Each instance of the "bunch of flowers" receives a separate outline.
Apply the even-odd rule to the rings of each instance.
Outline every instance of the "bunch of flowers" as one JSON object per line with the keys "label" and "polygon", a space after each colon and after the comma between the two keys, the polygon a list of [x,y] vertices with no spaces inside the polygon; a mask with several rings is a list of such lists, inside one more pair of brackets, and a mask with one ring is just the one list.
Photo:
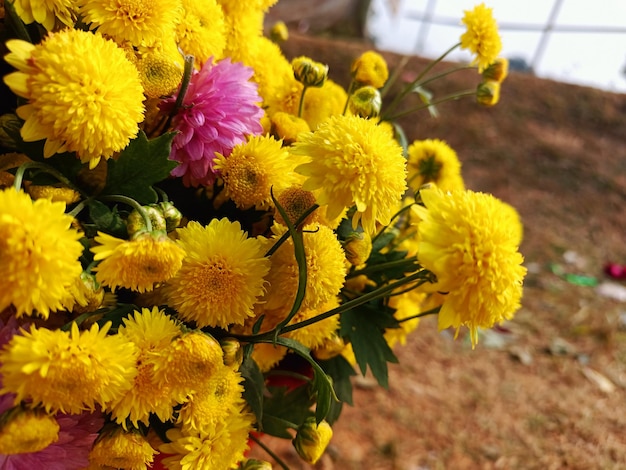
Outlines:
{"label": "bunch of flowers", "polygon": [[[518,250],[523,231],[516,210],[491,195],[465,190],[456,152],[439,139],[405,143],[394,118],[416,109],[398,111],[398,105],[409,92],[421,92],[427,110],[447,98],[432,101],[424,92],[433,64],[387,106],[382,103],[394,80],[383,57],[372,50],[353,60],[351,84],[346,89],[328,78],[328,67],[304,56],[288,62],[278,44],[263,35],[263,16],[274,0],[76,0],[5,2],[1,26],[7,66],[0,136],[0,259],[4,274],[0,292],[0,463],[14,469],[142,469],[154,466],[171,469],[271,468],[269,463],[246,458],[248,447],[265,433],[291,440],[303,460],[317,462],[330,440],[343,403],[351,403],[350,376],[370,370],[381,385],[387,386],[387,363],[397,361],[392,348],[403,343],[424,315],[438,314],[440,329],[468,327],[473,346],[480,330],[511,318],[519,306],[525,270]],[[458,45],[472,51],[482,81],[470,94],[481,104],[495,105],[507,62],[498,58],[500,39],[490,10],[482,4],[463,17],[467,28]]]}

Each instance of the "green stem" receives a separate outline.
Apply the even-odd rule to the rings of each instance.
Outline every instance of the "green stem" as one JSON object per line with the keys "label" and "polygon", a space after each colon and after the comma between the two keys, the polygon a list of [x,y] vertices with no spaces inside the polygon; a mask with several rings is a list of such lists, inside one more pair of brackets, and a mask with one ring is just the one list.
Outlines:
{"label": "green stem", "polygon": [[384,98],[389,91],[393,85],[397,80],[406,66],[409,60],[410,56],[404,55],[401,59],[398,65],[394,69],[391,75],[381,90],[381,98]]}
{"label": "green stem", "polygon": [[160,188],[156,186],[154,186],[155,191],[158,193],[163,203],[164,202],[169,202],[169,198],[166,192]]}
{"label": "green stem", "polygon": [[250,433],[249,438],[262,448],[268,455],[270,455],[283,470],[289,470],[289,468],[282,459],[280,459],[276,453],[275,453],[255,436]]}
{"label": "green stem", "polygon": [[183,106],[184,99],[186,95],[189,86],[193,71],[194,56],[190,55],[184,55],[184,66],[183,75],[178,93],[176,99],[175,104],[171,112],[168,117],[167,123],[164,127],[166,130],[170,128],[171,122],[173,118],[177,113],[179,109]]}
{"label": "green stem", "polygon": [[126,204],[132,207],[139,212],[143,219],[146,226],[146,230],[149,232],[152,232],[152,224],[149,216],[145,209],[135,200],[126,196],[120,195],[106,195],[98,197],[103,201],[107,201],[118,202]]}
{"label": "green stem", "polygon": [[69,215],[75,218],[76,218],[81,211],[85,208],[87,201],[88,200],[83,200],[72,209],[68,214]]}
{"label": "green stem", "polygon": [[16,172],[13,186],[18,191],[21,189],[22,183],[26,170],[33,168],[38,169],[53,176],[61,183],[75,191],[82,193],[70,180],[57,170],[47,164],[40,162],[30,161],[21,165]]}
{"label": "green stem", "polygon": [[395,97],[381,118],[381,120],[393,120],[388,115],[393,112],[402,99],[407,95],[419,84],[421,79],[434,67],[439,63],[449,54],[455,49],[460,46],[460,42],[451,47],[436,59],[428,64],[428,66],[408,85]]}
{"label": "green stem", "polygon": [[[401,280],[381,287],[377,289],[345,303],[329,311],[311,318],[292,325],[288,325],[283,328],[281,333],[287,333],[310,325],[368,302],[384,296],[401,286],[417,280],[422,280],[423,276],[422,271],[420,271],[404,278]],[[415,287],[417,287],[428,281],[424,280],[422,282],[418,282]]]}
{"label": "green stem", "polygon": [[[286,231],[263,256],[270,257],[290,236],[290,232]],[[303,223],[310,214],[316,210],[320,206],[318,204],[314,204],[314,205],[307,209],[296,221],[294,225],[296,229]]]}
{"label": "green stem", "polygon": [[398,211],[394,214],[390,220],[390,223],[382,228],[373,238],[372,236],[372,244],[374,244],[377,239],[384,233],[386,229],[393,225],[392,224],[391,222],[397,218],[403,213],[411,208],[416,203],[412,203],[408,205],[403,207]]}
{"label": "green stem", "polygon": [[437,100],[417,106],[401,112],[395,115],[387,117],[384,119],[391,121],[405,116],[419,110],[445,102],[459,99],[463,97],[476,95],[476,89],[467,90],[449,95]]}
{"label": "green stem", "polygon": [[352,79],[349,85],[348,89],[347,96],[342,113],[344,116],[346,112],[350,101],[350,98],[352,94],[355,90],[354,90],[356,83],[354,79]]}
{"label": "green stem", "polygon": [[304,100],[305,94],[308,88],[310,88],[305,85],[303,85],[303,89],[301,94],[298,109],[298,117],[301,118],[302,118],[303,111],[304,105]]}
{"label": "green stem", "polygon": [[466,65],[467,66],[456,67],[443,72],[433,76],[423,81],[418,85],[423,86],[434,81],[456,72],[458,71],[472,69],[477,69],[477,67],[476,66]]}
{"label": "green stem", "polygon": [[413,272],[417,269],[419,269],[419,265],[416,266],[417,259],[416,255],[411,257],[402,259],[378,264],[370,266],[366,266],[364,269],[356,270],[347,276],[349,278],[355,277],[359,275],[366,275],[377,272],[382,271],[389,269],[399,268],[405,266],[408,268],[407,271]]}

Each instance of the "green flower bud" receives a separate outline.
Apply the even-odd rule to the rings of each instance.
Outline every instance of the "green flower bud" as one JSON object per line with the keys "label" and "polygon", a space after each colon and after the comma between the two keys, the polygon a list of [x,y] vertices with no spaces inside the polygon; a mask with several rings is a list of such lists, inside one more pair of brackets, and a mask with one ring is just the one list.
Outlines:
{"label": "green flower bud", "polygon": [[270,32],[270,39],[274,42],[278,44],[284,42],[288,39],[289,35],[288,29],[286,25],[283,21],[278,21],[271,27]]}
{"label": "green flower bud", "polygon": [[371,236],[364,232],[352,232],[348,237],[344,243],[344,248],[347,260],[354,266],[358,266],[364,264],[370,256],[372,248],[372,243]]}
{"label": "green flower bud", "polygon": [[[127,219],[127,232],[131,238],[136,236],[143,232],[147,231],[147,228],[144,217],[137,210],[133,210],[129,215]],[[149,206],[142,206],[149,218],[152,225],[152,231],[166,231],[166,222],[162,212],[157,207]]]}
{"label": "green flower bud", "polygon": [[477,88],[476,98],[478,103],[484,106],[492,106],[498,103],[500,95],[500,83],[496,81],[491,80],[487,80],[480,83]]}
{"label": "green flower bud", "polygon": [[172,202],[166,201],[158,204],[158,207],[161,211],[165,219],[167,232],[173,231],[175,229],[179,226],[182,219],[182,213],[174,206]]}
{"label": "green flower bud", "polygon": [[308,417],[298,429],[296,436],[292,442],[299,456],[308,463],[315,464],[323,454],[332,437],[333,433],[331,426],[324,420],[317,425],[315,417]]}
{"label": "green flower bud", "polygon": [[328,71],[328,66],[318,62],[316,62],[309,58],[304,56],[296,57],[291,61],[295,79],[307,87],[322,87],[327,79]]}
{"label": "green flower bud", "polygon": [[233,338],[225,338],[220,341],[220,345],[223,351],[223,361],[226,366],[231,366],[237,368],[242,364],[243,360],[243,349],[239,341]]}
{"label": "green flower bud", "polygon": [[272,470],[272,466],[269,462],[261,460],[253,459],[247,459],[240,463],[239,468],[241,470]]}
{"label": "green flower bud", "polygon": [[372,86],[365,86],[356,90],[350,97],[349,104],[349,108],[352,114],[365,118],[377,117],[379,115],[382,104],[382,98],[380,92]]}
{"label": "green flower bud", "polygon": [[482,76],[484,80],[492,80],[500,83],[508,76],[509,62],[506,58],[498,58],[482,72]]}

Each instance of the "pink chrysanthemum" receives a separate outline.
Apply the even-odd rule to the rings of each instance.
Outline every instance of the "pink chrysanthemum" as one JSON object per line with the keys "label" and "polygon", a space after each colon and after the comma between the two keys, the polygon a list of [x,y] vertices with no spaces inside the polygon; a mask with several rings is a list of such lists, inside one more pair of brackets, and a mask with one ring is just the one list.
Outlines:
{"label": "pink chrysanthemum", "polygon": [[104,422],[103,415],[99,412],[93,413],[84,413],[76,415],[57,414],[56,419],[60,427],[58,440],[40,452],[24,453],[9,455],[0,455],[0,468],[10,470],[30,470],[35,469],[58,470],[77,470],[85,468],[89,465],[88,454]]}
{"label": "pink chrysanthemum", "polygon": [[[179,132],[173,142],[170,158],[180,163],[172,172],[172,176],[182,176],[185,186],[209,185],[215,181],[213,162],[216,152],[228,156],[235,145],[245,142],[247,135],[258,135],[263,131],[260,120],[264,112],[259,105],[262,100],[257,91],[257,85],[249,80],[253,74],[253,69],[238,63],[231,63],[229,58],[214,64],[211,58],[203,66],[199,72],[194,72],[182,106],[172,121],[173,129]],[[164,103],[164,111],[168,113],[176,100],[176,96]]]}

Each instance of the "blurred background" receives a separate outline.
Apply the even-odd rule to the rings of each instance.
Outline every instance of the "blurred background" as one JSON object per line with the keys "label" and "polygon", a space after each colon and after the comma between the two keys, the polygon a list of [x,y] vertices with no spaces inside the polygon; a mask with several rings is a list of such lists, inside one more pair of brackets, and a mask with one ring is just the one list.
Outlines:
{"label": "blurred background", "polygon": [[[534,74],[538,77],[598,88],[608,91],[626,93],[626,0],[600,0],[592,5],[586,0],[526,0],[523,5],[507,0],[491,0],[484,3],[493,9],[494,16],[498,22],[503,42],[502,55],[511,61],[512,68]],[[306,34],[328,34],[345,37],[358,37],[371,41],[378,49],[430,58],[435,58],[458,41],[464,27],[460,21],[464,11],[478,4],[477,0],[322,0],[314,2],[298,0],[282,0],[270,10],[269,19],[281,18],[292,28]],[[469,61],[469,52],[456,50],[448,59],[456,61]]]}

